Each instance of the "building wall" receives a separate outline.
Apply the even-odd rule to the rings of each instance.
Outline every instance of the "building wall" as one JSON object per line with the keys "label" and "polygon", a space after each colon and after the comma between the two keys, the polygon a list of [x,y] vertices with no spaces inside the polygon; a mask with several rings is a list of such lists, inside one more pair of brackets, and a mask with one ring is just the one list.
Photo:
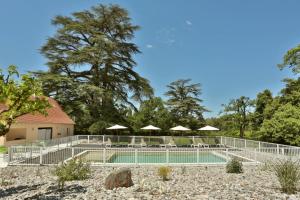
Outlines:
{"label": "building wall", "polygon": [[6,143],[12,143],[12,141],[18,141],[14,139],[20,139],[18,140],[25,139],[27,143],[28,142],[33,141],[38,139],[38,129],[41,128],[52,128],[52,139],[57,138],[69,136],[74,134],[74,125],[72,124],[50,124],[30,123],[32,124],[24,123],[17,123],[12,125],[10,130],[7,134],[5,138],[4,137],[0,137],[0,145],[6,145]]}

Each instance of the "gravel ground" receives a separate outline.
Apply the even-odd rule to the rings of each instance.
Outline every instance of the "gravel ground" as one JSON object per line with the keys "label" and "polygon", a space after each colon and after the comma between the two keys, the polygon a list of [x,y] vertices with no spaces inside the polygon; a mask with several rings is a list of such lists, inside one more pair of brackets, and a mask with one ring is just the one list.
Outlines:
{"label": "gravel ground", "polygon": [[225,173],[225,167],[221,166],[198,167],[192,166],[184,168],[182,167],[172,167],[173,170],[169,181],[163,182],[157,175],[157,171],[158,167],[141,166],[139,167],[131,167],[134,186],[127,188],[119,188],[115,190],[104,190],[104,183],[105,177],[111,172],[118,168],[108,167],[96,167],[92,168],[92,174],[90,179],[82,181],[77,181],[67,182],[64,191],[60,192],[57,188],[56,178],[50,172],[54,169],[50,167],[9,167],[0,169],[2,181],[0,183],[0,198],[5,199],[82,199],[135,200],[145,200],[150,199],[157,200],[161,199],[164,200],[179,199],[177,200],[226,199],[232,200],[237,199],[251,199],[255,200],[278,199],[300,199],[300,192],[293,195],[287,195],[281,192],[276,178],[273,173],[258,166],[250,166],[244,167],[244,174],[229,174]]}

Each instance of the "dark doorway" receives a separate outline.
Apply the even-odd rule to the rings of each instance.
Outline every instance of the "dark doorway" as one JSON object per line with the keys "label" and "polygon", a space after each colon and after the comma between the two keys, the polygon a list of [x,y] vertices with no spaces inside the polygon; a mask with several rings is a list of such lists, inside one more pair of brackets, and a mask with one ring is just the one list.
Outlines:
{"label": "dark doorway", "polygon": [[38,128],[38,140],[48,140],[52,139],[52,128],[50,127],[46,127],[44,128]]}

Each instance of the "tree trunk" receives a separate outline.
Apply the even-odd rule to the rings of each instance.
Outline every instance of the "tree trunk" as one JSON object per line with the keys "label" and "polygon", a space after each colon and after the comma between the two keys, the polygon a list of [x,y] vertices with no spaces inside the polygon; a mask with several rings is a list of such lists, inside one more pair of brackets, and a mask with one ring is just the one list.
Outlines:
{"label": "tree trunk", "polygon": [[245,129],[243,125],[240,125],[240,138],[244,138],[244,133]]}

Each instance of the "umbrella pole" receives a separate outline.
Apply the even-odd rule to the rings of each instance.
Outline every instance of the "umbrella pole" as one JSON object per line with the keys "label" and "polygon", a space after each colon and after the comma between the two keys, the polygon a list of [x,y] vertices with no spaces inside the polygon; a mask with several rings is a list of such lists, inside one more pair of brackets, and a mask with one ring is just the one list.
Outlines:
{"label": "umbrella pole", "polygon": [[118,143],[119,145],[119,133],[117,133]]}

